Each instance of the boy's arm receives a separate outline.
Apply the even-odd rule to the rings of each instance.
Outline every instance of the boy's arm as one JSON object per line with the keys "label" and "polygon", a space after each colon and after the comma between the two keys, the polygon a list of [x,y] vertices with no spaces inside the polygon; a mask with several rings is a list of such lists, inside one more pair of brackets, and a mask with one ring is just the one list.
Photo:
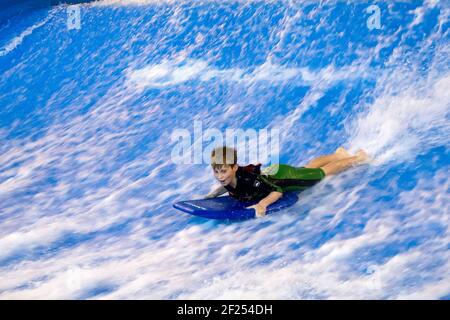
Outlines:
{"label": "boy's arm", "polygon": [[248,207],[249,208],[254,208],[257,217],[262,217],[265,215],[267,207],[281,198],[283,194],[282,192],[274,191],[272,191],[269,195],[262,199],[255,205]]}
{"label": "boy's arm", "polygon": [[214,190],[207,195],[206,195],[205,199],[217,197],[227,192],[227,190],[222,186],[220,186]]}
{"label": "boy's arm", "polygon": [[277,191],[273,191],[266,197],[259,201],[258,205],[259,204],[266,207],[280,199],[282,197],[283,193]]}

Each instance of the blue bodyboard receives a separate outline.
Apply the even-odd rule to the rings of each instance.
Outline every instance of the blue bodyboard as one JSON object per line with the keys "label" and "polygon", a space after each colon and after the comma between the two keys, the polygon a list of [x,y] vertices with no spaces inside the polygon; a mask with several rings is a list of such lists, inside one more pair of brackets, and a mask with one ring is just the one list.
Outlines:
{"label": "blue bodyboard", "polygon": [[[220,197],[208,199],[190,200],[178,202],[172,205],[175,208],[189,214],[211,219],[220,219],[241,220],[255,218],[255,209],[247,209],[246,207],[256,204],[258,202],[241,202],[229,196]],[[298,194],[295,192],[285,192],[282,198],[270,205],[267,209],[266,214],[269,214],[290,207],[298,201]]]}

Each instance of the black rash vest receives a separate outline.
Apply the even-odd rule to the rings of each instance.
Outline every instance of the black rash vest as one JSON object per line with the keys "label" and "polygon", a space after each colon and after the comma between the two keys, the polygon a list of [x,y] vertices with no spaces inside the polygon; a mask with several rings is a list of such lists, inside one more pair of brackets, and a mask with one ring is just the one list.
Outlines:
{"label": "black rash vest", "polygon": [[237,183],[235,188],[229,185],[225,186],[225,188],[229,193],[230,196],[234,198],[244,202],[251,201],[256,201],[260,200],[264,198],[274,191],[283,192],[282,188],[269,181],[266,177],[260,174],[260,165],[249,165],[244,167],[239,166],[236,174]]}

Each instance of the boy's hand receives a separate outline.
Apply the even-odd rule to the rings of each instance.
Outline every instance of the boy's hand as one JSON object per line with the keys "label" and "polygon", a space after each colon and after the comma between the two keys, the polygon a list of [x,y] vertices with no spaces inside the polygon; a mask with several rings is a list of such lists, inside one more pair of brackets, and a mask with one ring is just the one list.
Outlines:
{"label": "boy's hand", "polygon": [[252,208],[255,209],[255,213],[257,218],[260,218],[265,216],[266,214],[267,205],[266,207],[264,204],[259,203],[248,207],[247,207],[248,209]]}

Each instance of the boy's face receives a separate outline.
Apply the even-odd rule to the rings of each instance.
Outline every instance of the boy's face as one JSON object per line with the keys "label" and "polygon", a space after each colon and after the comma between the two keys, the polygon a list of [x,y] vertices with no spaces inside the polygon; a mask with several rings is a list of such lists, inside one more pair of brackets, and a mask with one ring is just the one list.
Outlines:
{"label": "boy's face", "polygon": [[220,182],[222,186],[226,186],[230,184],[235,176],[236,172],[238,168],[238,165],[225,165],[221,167],[213,169],[215,178]]}

